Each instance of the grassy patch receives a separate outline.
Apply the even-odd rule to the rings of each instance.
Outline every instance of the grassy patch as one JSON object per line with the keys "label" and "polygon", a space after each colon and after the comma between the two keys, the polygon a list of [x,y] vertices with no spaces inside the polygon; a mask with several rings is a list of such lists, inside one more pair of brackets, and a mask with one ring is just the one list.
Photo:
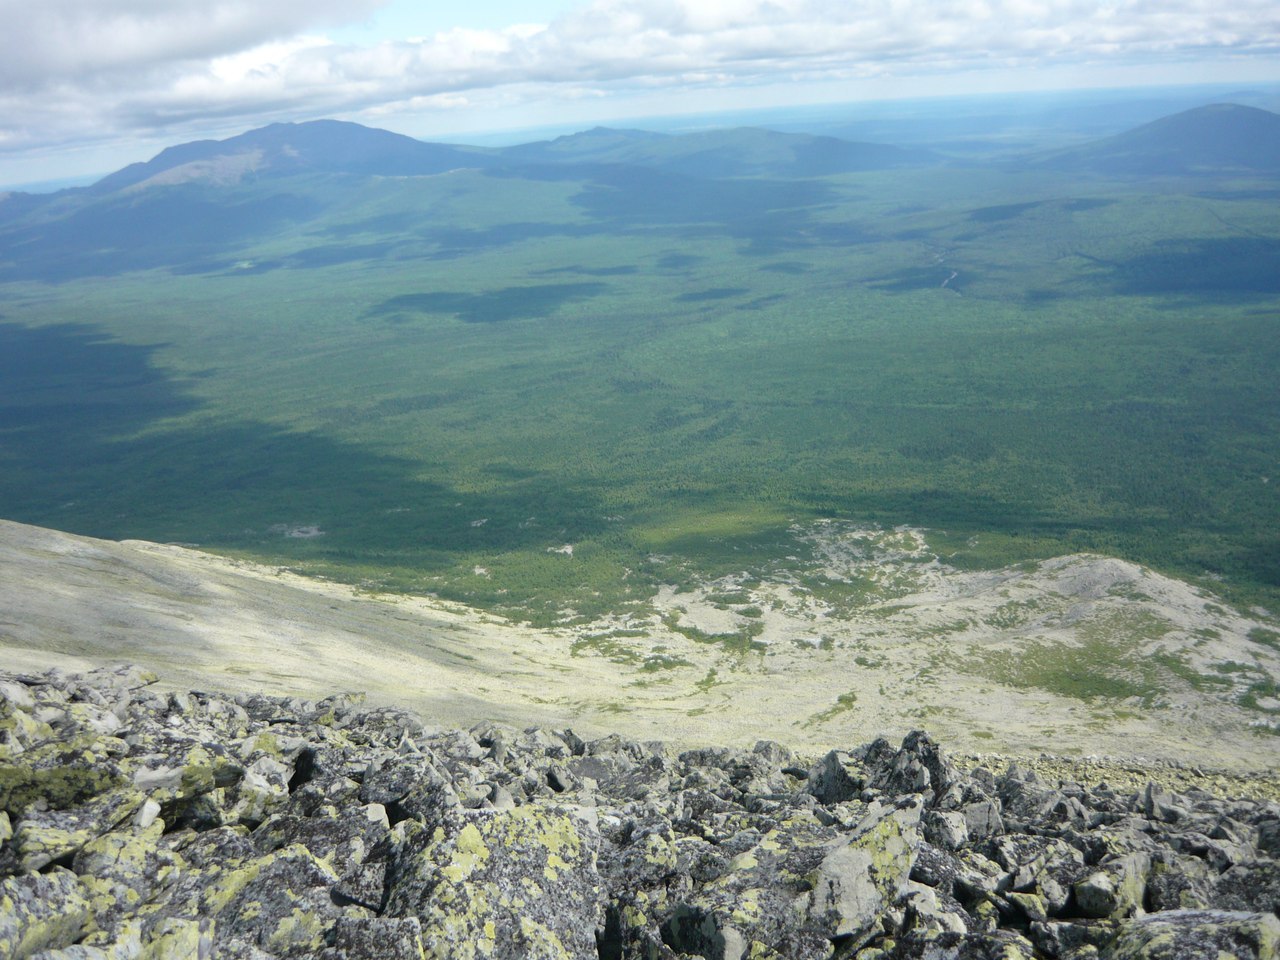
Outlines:
{"label": "grassy patch", "polygon": [[702,679],[698,681],[696,685],[699,690],[704,693],[708,692],[715,686],[722,681],[718,681],[718,671],[713,666]]}
{"label": "grassy patch", "polygon": [[1094,639],[1078,646],[1069,644],[1028,643],[1013,657],[1007,653],[986,653],[978,657],[971,668],[981,675],[1015,688],[1039,688],[1059,696],[1085,701],[1138,699],[1148,706],[1164,691],[1157,673],[1129,648],[1119,649],[1106,641]]}
{"label": "grassy patch", "polygon": [[825,722],[842,713],[855,709],[858,698],[856,692],[851,691],[837,696],[835,704],[826,710],[815,714],[800,725],[806,729]]}
{"label": "grassy patch", "polygon": [[1234,685],[1230,677],[1203,673],[1190,666],[1184,657],[1166,653],[1152,654],[1152,660],[1176,676],[1181,678],[1197,690],[1201,692],[1230,690]]}
{"label": "grassy patch", "polygon": [[1280,632],[1266,628],[1256,627],[1249,632],[1248,637],[1250,641],[1280,652]]}
{"label": "grassy patch", "polygon": [[643,672],[651,673],[695,666],[694,663],[684,658],[665,654],[651,654],[645,658],[641,668]]}
{"label": "grassy patch", "polygon": [[575,640],[570,646],[570,655],[576,657],[591,653],[604,657],[615,663],[630,665],[640,665],[646,669],[650,659],[632,647],[620,641],[617,632],[606,634],[595,634],[583,636]]}
{"label": "grassy patch", "polygon": [[678,614],[673,613],[663,617],[663,623],[668,629],[696,642],[706,644],[717,644],[735,653],[764,652],[765,646],[754,639],[764,632],[764,624],[758,621],[749,623],[739,630],[726,633],[709,633],[691,625],[681,624]]}
{"label": "grassy patch", "polygon": [[1269,714],[1280,714],[1280,707],[1266,706],[1260,703],[1260,699],[1275,699],[1280,698],[1280,685],[1272,678],[1268,677],[1252,683],[1239,699],[1241,705],[1248,709]]}
{"label": "grassy patch", "polygon": [[1078,632],[1080,643],[1029,642],[1012,655],[1007,652],[979,651],[970,663],[976,672],[1013,687],[1042,689],[1057,695],[1085,701],[1139,699],[1146,707],[1154,703],[1165,691],[1170,673],[1208,687],[1217,685],[1218,678],[1207,678],[1190,670],[1179,659],[1151,652],[1150,646],[1171,630],[1169,623],[1145,611],[1124,610],[1083,625]]}

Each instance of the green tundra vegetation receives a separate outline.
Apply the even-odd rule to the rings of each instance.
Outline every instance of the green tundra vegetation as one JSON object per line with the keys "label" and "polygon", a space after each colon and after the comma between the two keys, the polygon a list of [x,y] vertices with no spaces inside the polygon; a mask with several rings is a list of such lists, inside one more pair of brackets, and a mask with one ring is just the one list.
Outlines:
{"label": "green tundra vegetation", "polygon": [[[544,623],[624,609],[651,596],[656,584],[738,571],[764,577],[805,554],[792,525],[822,517],[927,528],[935,551],[953,564],[981,568],[1074,551],[1110,553],[1204,582],[1236,602],[1280,609],[1280,182],[1262,173],[1132,175],[970,160],[806,175],[753,173],[723,176],[612,162],[464,168],[418,177],[305,172],[229,185],[189,182],[122,192],[80,209],[10,217],[0,205],[0,385],[0,514],[87,535],[188,543],[379,588],[430,593]],[[75,255],[42,255],[41,229]]]}

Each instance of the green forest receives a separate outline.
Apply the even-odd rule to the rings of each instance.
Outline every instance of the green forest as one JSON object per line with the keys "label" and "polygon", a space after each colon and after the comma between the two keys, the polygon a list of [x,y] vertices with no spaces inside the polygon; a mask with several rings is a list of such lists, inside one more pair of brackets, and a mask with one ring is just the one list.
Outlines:
{"label": "green forest", "polygon": [[[943,163],[836,172],[720,175],[614,162],[469,169],[402,177],[309,172],[229,186],[194,182],[112,195],[82,209],[0,221],[0,516],[90,535],[184,543],[380,589],[437,594],[542,624],[623,609],[682,577],[784,571],[806,548],[794,526],[819,517],[925,528],[939,557],[961,567],[995,566],[1080,550],[1116,555],[1207,584],[1236,603],[1280,609],[1280,222],[1276,179],[1248,174],[1135,176],[1022,164]],[[31,237],[54,236],[76,255],[45,255]]]}

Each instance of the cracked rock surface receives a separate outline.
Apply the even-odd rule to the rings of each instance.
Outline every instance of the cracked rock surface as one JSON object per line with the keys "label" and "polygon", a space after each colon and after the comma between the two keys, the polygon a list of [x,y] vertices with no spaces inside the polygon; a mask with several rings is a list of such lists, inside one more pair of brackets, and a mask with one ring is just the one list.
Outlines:
{"label": "cracked rock surface", "polygon": [[1265,799],[1225,798],[1194,788],[1178,794],[1152,783],[1137,791],[1047,779],[1024,767],[962,770],[923,732],[805,759],[776,743],[683,751],[615,736],[585,742],[570,731],[483,725],[467,731],[437,730],[404,710],[364,708],[358,695],[322,699],[153,692],[148,672],[121,666],[80,675],[0,673],[0,958],[74,960],[193,957],[365,960],[436,958],[791,960],[1016,960],[1020,958],[1144,960],[1264,960],[1280,956],[1280,804]]}

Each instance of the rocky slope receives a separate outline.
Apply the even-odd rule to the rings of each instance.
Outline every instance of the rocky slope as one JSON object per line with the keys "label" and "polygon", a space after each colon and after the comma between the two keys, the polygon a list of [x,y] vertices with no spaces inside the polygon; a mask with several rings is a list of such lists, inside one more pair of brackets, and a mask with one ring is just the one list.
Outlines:
{"label": "rocky slope", "polygon": [[1275,958],[1280,940],[1280,803],[1192,790],[1179,796],[1151,784],[1136,793],[1043,779],[1021,768],[960,771],[924,733],[807,759],[770,740],[748,749],[676,750],[614,736],[585,741],[570,731],[482,724],[468,731],[435,730],[401,709],[366,709],[350,694],[319,700],[155,691],[147,672],[123,667],[86,673],[0,674],[0,957],[48,960],[194,957],[353,960],[393,958],[702,958],[706,960],[952,958]]}
{"label": "rocky slope", "polygon": [[1081,555],[987,571],[959,571],[932,554],[919,530],[870,530],[833,522],[796,526],[797,559],[704,583],[693,578],[616,617],[542,630],[427,598],[378,595],[175,546],[96,540],[0,520],[0,663],[39,671],[55,666],[79,671],[124,660],[154,669],[166,686],[316,697],[355,684],[375,703],[408,707],[439,722],[465,727],[484,720],[573,727],[585,736],[618,732],[641,739],[663,738],[691,747],[714,743],[743,746],[766,737],[811,750],[924,728],[959,751],[1035,756],[1041,753],[1162,758],[1254,772],[1280,767],[1280,624],[1264,611],[1240,613],[1205,591],[1118,559]]}

